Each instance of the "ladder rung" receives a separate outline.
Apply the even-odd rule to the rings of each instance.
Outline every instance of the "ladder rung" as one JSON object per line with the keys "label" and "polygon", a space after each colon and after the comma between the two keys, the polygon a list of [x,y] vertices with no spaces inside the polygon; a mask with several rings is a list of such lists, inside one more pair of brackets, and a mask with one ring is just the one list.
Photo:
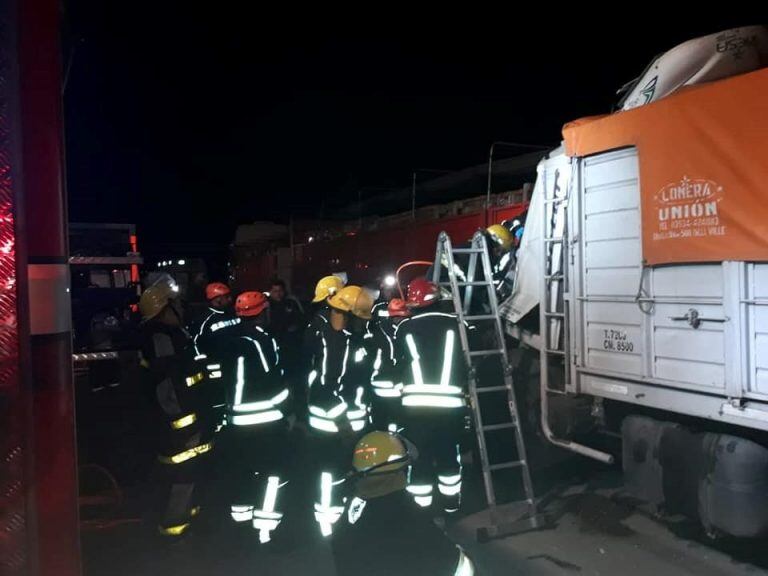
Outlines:
{"label": "ladder rung", "polygon": [[497,316],[492,314],[488,314],[488,315],[465,316],[464,319],[468,321],[477,320],[490,320],[499,318]]}
{"label": "ladder rung", "polygon": [[479,254],[483,252],[485,250],[478,248],[459,248],[451,250],[455,254]]}
{"label": "ladder rung", "polygon": [[565,237],[553,237],[551,238],[544,238],[544,242],[547,243],[561,243],[565,241]]}
{"label": "ladder rung", "polygon": [[564,275],[562,274],[555,274],[551,275],[545,275],[545,279],[550,280],[559,280],[564,279]]}
{"label": "ladder rung", "polygon": [[478,394],[492,392],[506,391],[509,389],[505,386],[493,386],[491,387],[485,387],[477,388],[476,390]]}
{"label": "ladder rung", "polygon": [[493,282],[457,282],[457,286],[461,287],[472,286],[491,286]]}
{"label": "ladder rung", "polygon": [[550,199],[545,199],[544,202],[546,204],[560,204],[566,202],[567,202],[567,198],[548,198]]}
{"label": "ladder rung", "polygon": [[564,318],[565,316],[565,314],[560,312],[545,312],[544,314],[547,316],[558,318]]}
{"label": "ladder rung", "polygon": [[548,349],[544,349],[547,353],[556,355],[565,356],[565,352],[561,350]]}
{"label": "ladder rung", "polygon": [[496,349],[492,350],[470,351],[469,353],[470,357],[484,356],[488,356],[500,354],[503,354],[504,351],[500,349]]}
{"label": "ladder rung", "polygon": [[525,465],[525,461],[512,461],[510,462],[502,463],[489,466],[489,471],[495,471],[505,469],[509,469],[514,468],[521,467]]}
{"label": "ladder rung", "polygon": [[516,427],[516,424],[513,422],[508,422],[510,423],[497,424],[485,426],[481,429],[484,431],[493,431],[507,429]]}

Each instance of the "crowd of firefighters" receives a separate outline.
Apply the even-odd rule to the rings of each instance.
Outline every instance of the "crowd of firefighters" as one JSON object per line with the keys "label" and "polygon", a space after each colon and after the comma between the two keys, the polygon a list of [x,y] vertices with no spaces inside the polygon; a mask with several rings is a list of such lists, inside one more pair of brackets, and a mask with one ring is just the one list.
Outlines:
{"label": "crowd of firefighters", "polygon": [[[200,473],[215,463],[226,467],[230,517],[235,523],[252,527],[262,545],[278,536],[285,513],[284,495],[291,492],[295,474],[312,475],[312,517],[322,537],[330,537],[339,574],[390,574],[399,573],[462,574],[474,574],[471,561],[449,541],[433,518],[458,512],[463,488],[460,439],[468,425],[467,368],[453,308],[442,296],[445,289],[421,276],[409,282],[403,298],[390,298],[330,275],[317,281],[311,314],[305,314],[298,303],[286,297],[284,283],[274,282],[269,293],[245,290],[235,298],[227,284],[215,282],[206,287],[207,311],[186,325],[174,281],[165,276],[144,291],[139,304],[143,320],[142,366],[165,420],[159,463],[164,472],[163,501],[158,505],[160,534],[173,538],[185,534],[199,514]],[[501,285],[510,272],[518,233],[496,224],[485,231],[496,281]],[[305,461],[298,463],[288,448],[298,430],[306,440]],[[370,565],[372,555],[379,559],[375,568]]]}

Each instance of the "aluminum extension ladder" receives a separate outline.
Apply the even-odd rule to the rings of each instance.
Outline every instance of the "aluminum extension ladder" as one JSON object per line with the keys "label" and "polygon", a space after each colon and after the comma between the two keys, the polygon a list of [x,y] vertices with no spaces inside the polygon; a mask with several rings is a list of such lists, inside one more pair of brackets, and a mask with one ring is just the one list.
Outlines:
{"label": "aluminum extension ladder", "polygon": [[[433,267],[433,282],[450,289],[458,324],[461,343],[469,371],[469,390],[475,431],[479,448],[485,491],[490,513],[491,524],[478,530],[478,539],[484,540],[544,527],[546,521],[538,512],[533,488],[513,385],[512,370],[509,360],[502,323],[499,313],[498,304],[486,239],[481,230],[473,236],[470,248],[453,248],[448,234],[442,231],[438,238],[435,263]],[[493,476],[496,471],[520,468],[525,495],[526,513],[521,519],[511,521],[499,511]],[[517,454],[499,462],[490,462],[488,448],[488,435],[509,433],[513,433]],[[503,385],[479,387],[477,370],[480,361],[489,357],[498,358],[503,374]],[[496,397],[507,405],[509,419],[503,422],[485,425],[480,402],[480,395]],[[489,346],[488,341],[482,344],[469,338],[468,329],[470,324],[488,328],[488,322],[493,324],[493,348],[481,349],[477,346]],[[489,310],[482,313],[470,310],[474,287],[487,290]],[[469,256],[466,272],[459,278],[454,256],[460,254]],[[447,268],[448,281],[441,281],[442,268]],[[478,259],[482,270],[482,276],[478,275]],[[464,295],[462,302],[461,287]]]}
{"label": "aluminum extension ladder", "polygon": [[[552,394],[565,394],[570,382],[570,372],[567,368],[569,345],[569,328],[564,291],[568,281],[567,274],[568,266],[564,259],[568,241],[567,212],[570,186],[564,188],[560,184],[559,173],[554,174],[555,181],[550,194],[546,185],[543,190],[543,216],[544,220],[543,233],[542,267],[543,273],[543,297],[540,306],[540,325],[542,340],[540,351],[540,376],[544,384],[543,389]],[[564,364],[563,385],[559,387],[552,387],[551,367],[558,364]]]}

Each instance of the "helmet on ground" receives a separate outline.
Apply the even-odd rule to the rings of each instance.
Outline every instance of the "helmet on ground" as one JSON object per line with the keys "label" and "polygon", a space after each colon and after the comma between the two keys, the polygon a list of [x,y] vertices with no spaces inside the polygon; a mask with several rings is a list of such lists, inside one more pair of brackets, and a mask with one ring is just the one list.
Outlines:
{"label": "helmet on ground", "polygon": [[494,224],[485,229],[491,239],[497,244],[501,246],[506,250],[508,250],[512,247],[514,240],[512,233],[505,227],[499,224]]}
{"label": "helmet on ground", "polygon": [[206,286],[205,293],[206,299],[210,301],[217,297],[226,295],[231,293],[230,287],[223,283],[219,282],[210,283]]}
{"label": "helmet on ground", "polygon": [[237,297],[235,305],[235,310],[238,317],[250,317],[257,316],[263,312],[269,305],[267,298],[262,292],[256,291],[249,291],[241,294]]}
{"label": "helmet on ground", "polygon": [[168,275],[163,275],[153,284],[144,291],[141,296],[139,302],[139,309],[143,320],[147,321],[159,315],[163,310],[171,301],[178,297],[179,288],[175,281]]}
{"label": "helmet on ground", "polygon": [[358,286],[346,286],[337,292],[328,299],[329,306],[334,309],[343,312],[349,312],[359,318],[366,320],[370,320],[372,316],[371,312],[374,302],[370,294],[365,290]]}
{"label": "helmet on ground", "polygon": [[406,303],[409,308],[418,308],[431,305],[439,301],[440,290],[437,285],[421,277],[413,280],[409,283],[407,291],[407,298]]}
{"label": "helmet on ground", "polygon": [[317,283],[315,289],[315,295],[312,301],[314,304],[325,300],[340,290],[344,287],[344,282],[337,276],[332,275],[321,278]]}
{"label": "helmet on ground", "polygon": [[394,298],[389,301],[387,308],[389,317],[405,317],[410,316],[410,312],[407,307],[405,300],[398,298]]}

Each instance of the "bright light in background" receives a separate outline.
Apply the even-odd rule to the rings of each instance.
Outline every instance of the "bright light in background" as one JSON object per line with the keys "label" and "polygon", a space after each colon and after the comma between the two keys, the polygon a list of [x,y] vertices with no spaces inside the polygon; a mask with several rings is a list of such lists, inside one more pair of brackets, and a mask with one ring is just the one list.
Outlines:
{"label": "bright light in background", "polygon": [[396,279],[395,276],[391,275],[387,275],[384,279],[384,285],[387,287],[394,287],[396,283]]}
{"label": "bright light in background", "polygon": [[178,263],[178,265],[183,266],[187,263],[186,262],[185,260],[179,260]]}
{"label": "bright light in background", "polygon": [[314,237],[313,236],[309,236],[308,241],[310,243],[314,241]]}

